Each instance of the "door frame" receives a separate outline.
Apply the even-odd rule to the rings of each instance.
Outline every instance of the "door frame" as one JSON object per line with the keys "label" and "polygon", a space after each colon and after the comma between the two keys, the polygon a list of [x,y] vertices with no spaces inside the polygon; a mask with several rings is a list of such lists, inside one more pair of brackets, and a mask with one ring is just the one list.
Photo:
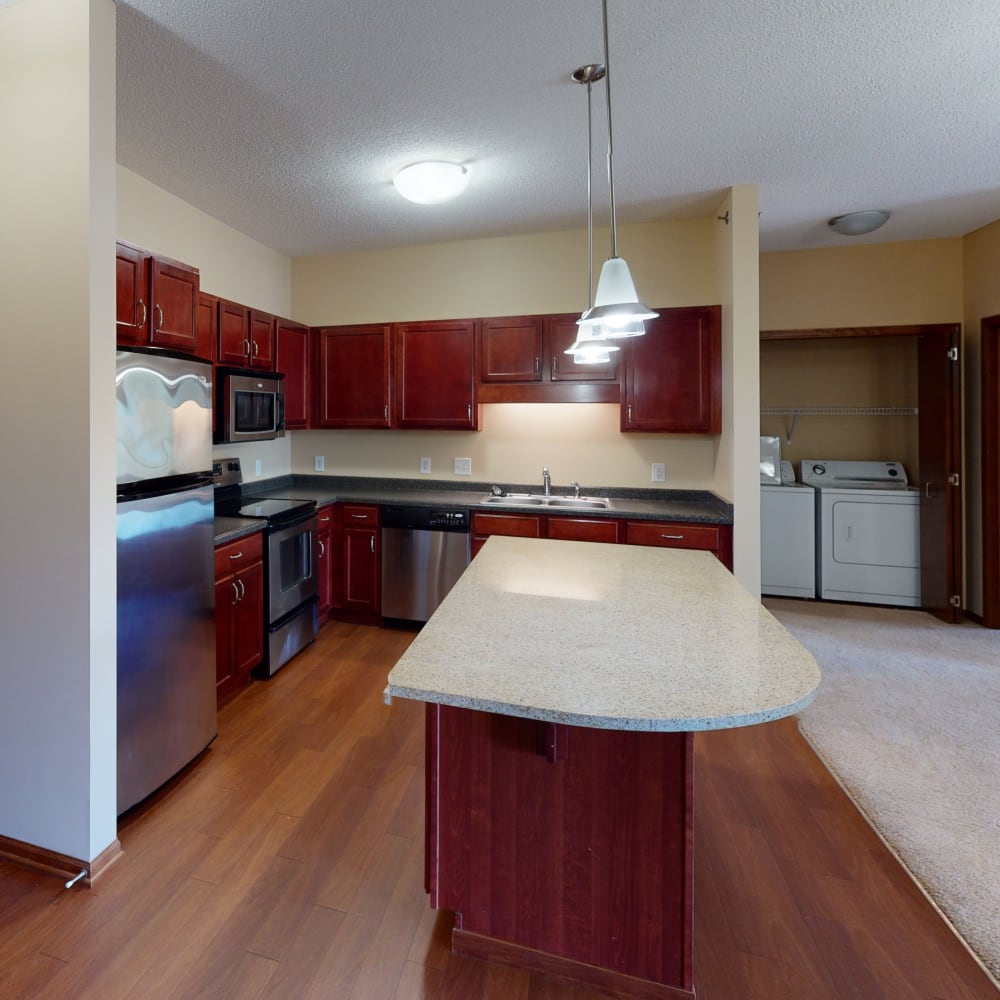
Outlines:
{"label": "door frame", "polygon": [[983,549],[982,556],[983,626],[996,629],[1000,627],[1000,314],[981,319],[980,330],[981,397],[981,526]]}
{"label": "door frame", "polygon": [[[888,337],[904,337],[919,338],[926,335],[948,336],[955,345],[961,345],[961,323],[926,324],[772,330],[760,330],[760,341]],[[948,592],[964,598],[964,575],[965,555],[962,540],[962,501],[960,495],[957,502],[947,504],[947,536],[949,550],[942,560],[946,567]],[[953,382],[952,417],[953,430],[951,459],[954,467],[947,471],[961,474],[964,442],[961,435],[960,426],[962,400],[962,379],[956,377]],[[924,606],[925,610],[947,622],[954,623],[962,619],[965,607],[931,608]],[[1000,316],[995,317],[1000,330]]]}

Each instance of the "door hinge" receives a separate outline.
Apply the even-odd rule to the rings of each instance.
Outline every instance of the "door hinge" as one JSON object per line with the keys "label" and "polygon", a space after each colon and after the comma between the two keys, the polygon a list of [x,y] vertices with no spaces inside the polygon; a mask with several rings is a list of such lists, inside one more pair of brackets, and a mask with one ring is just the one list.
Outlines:
{"label": "door hinge", "polygon": [[953,361],[958,361],[959,357],[959,348],[956,346],[949,348],[947,354],[948,358]]}
{"label": "door hinge", "polygon": [[956,594],[951,596],[949,600],[950,605],[957,608],[961,606],[961,596]]}
{"label": "door hinge", "polygon": [[949,475],[947,480],[949,485],[956,487],[960,485],[960,477],[959,473],[953,473]]}

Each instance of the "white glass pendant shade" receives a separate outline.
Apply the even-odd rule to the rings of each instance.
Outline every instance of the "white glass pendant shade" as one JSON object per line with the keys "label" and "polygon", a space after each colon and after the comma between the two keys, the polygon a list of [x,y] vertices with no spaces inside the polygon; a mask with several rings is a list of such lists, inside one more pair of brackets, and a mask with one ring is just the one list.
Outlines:
{"label": "white glass pendant shade", "polygon": [[619,257],[611,257],[604,262],[599,279],[594,304],[577,322],[582,326],[606,326],[614,328],[624,328],[632,324],[654,318],[658,315],[639,300],[626,261]]}
{"label": "white glass pendant shade", "polygon": [[456,197],[464,191],[469,179],[469,169],[460,164],[440,161],[426,161],[413,164],[400,170],[393,178],[393,182],[398,192],[407,200],[420,204],[436,204]]}
{"label": "white glass pendant shade", "polygon": [[621,327],[615,327],[607,326],[599,328],[604,338],[610,340],[616,340],[642,336],[646,333],[643,321],[636,321],[627,324]]}
{"label": "white glass pendant shade", "polygon": [[605,364],[610,362],[612,353],[620,350],[619,346],[608,343],[601,334],[600,328],[594,327],[580,326],[576,341],[563,352],[573,357],[576,364]]}

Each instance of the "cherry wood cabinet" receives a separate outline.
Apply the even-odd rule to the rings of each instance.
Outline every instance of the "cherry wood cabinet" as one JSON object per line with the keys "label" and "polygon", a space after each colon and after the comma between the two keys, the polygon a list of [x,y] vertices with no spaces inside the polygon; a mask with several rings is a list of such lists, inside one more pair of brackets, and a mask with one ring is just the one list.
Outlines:
{"label": "cherry wood cabinet", "polygon": [[274,370],[276,318],[271,314],[252,309],[239,303],[219,298],[217,328],[218,341],[216,359],[221,364],[270,371]]}
{"label": "cherry wood cabinet", "polygon": [[285,406],[285,430],[309,428],[312,400],[310,349],[311,341],[309,327],[279,318],[276,323],[275,340],[275,370],[284,374],[283,386]]}
{"label": "cherry wood cabinet", "polygon": [[470,556],[474,557],[485,543],[489,536],[493,535],[544,538],[544,520],[541,516],[522,514],[501,514],[473,512],[471,525]]}
{"label": "cherry wood cabinet", "polygon": [[215,551],[216,651],[217,697],[220,701],[249,681],[252,669],[262,661],[264,652],[263,620],[264,582],[262,555],[262,535],[254,534],[217,547]]}
{"label": "cherry wood cabinet", "polygon": [[367,325],[318,328],[315,332],[317,397],[315,426],[326,428],[370,427],[385,428],[390,427],[391,325]]}
{"label": "cherry wood cabinet", "polygon": [[646,321],[646,336],[622,340],[621,407],[621,428],[622,432],[694,433],[721,434],[721,311],[718,305],[662,310],[658,319]]}
{"label": "cherry wood cabinet", "polygon": [[474,321],[437,321],[398,324],[393,327],[393,426],[403,428],[476,430],[479,426],[479,409],[476,398],[476,325]]}
{"label": "cherry wood cabinet", "polygon": [[732,566],[732,528],[728,525],[714,525],[683,522],[653,521],[626,521],[624,525],[624,543],[662,547],[709,550],[731,570]]}
{"label": "cherry wood cabinet", "polygon": [[546,537],[554,539],[574,540],[607,543],[619,543],[621,533],[621,522],[616,519],[563,516],[551,516],[547,518]]}
{"label": "cherry wood cabinet", "polygon": [[380,607],[380,561],[381,557],[379,508],[375,506],[342,504],[343,527],[342,606],[345,610],[378,614]]}
{"label": "cherry wood cabinet", "polygon": [[343,526],[341,505],[330,504],[322,507],[317,511],[318,531],[318,615],[321,624],[327,620],[332,609],[342,607]]}
{"label": "cherry wood cabinet", "polygon": [[218,298],[204,292],[199,292],[196,314],[196,354],[200,357],[214,360],[217,338]]}
{"label": "cherry wood cabinet", "polygon": [[117,242],[116,247],[116,337],[119,344],[126,346],[152,345],[189,353],[211,361],[211,348],[198,341],[196,316],[199,303],[199,271],[189,265],[156,255],[125,242]]}
{"label": "cherry wood cabinet", "polygon": [[613,354],[610,362],[602,365],[581,365],[564,352],[576,339],[578,314],[564,314],[487,318],[479,321],[479,382],[478,397],[480,402],[616,402],[620,400],[617,353]]}

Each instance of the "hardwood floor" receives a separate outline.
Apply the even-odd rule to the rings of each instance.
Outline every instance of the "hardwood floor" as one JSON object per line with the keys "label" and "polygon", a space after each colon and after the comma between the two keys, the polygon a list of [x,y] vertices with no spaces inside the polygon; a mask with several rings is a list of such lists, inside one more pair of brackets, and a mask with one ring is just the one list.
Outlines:
{"label": "hardwood floor", "polygon": [[[430,910],[423,889],[423,705],[399,700],[387,708],[380,699],[387,672],[412,639],[409,633],[336,623],[325,627],[317,643],[268,682],[256,682],[223,708],[216,743],[168,787],[122,822],[120,834],[126,855],[96,888],[65,891],[59,880],[0,863],[0,997],[64,999],[311,998],[365,1000],[597,1000],[597,995],[449,953],[450,914]],[[998,994],[803,742],[792,719],[778,723],[696,736],[695,982],[699,1000],[989,1000]]]}

